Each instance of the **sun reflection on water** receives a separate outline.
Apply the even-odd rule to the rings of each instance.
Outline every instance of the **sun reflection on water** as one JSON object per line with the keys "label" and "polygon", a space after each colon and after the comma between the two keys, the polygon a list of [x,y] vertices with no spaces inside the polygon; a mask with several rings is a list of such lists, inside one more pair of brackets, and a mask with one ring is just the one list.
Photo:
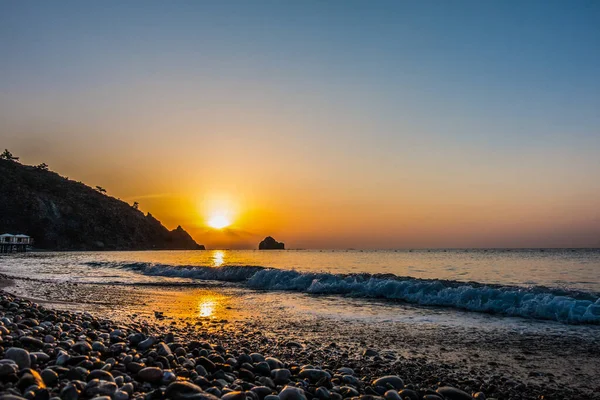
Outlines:
{"label": "sun reflection on water", "polygon": [[207,318],[213,316],[217,303],[217,302],[213,296],[207,296],[200,299],[198,306],[198,316],[202,318]]}
{"label": "sun reflection on water", "polygon": [[224,258],[225,254],[224,251],[219,250],[215,250],[212,256],[213,260],[213,266],[218,267],[220,267],[224,262]]}

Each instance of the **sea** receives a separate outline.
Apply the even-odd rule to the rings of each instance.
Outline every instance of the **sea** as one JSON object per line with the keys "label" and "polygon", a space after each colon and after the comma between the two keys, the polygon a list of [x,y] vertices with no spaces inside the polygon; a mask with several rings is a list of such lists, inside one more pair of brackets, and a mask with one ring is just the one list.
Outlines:
{"label": "sea", "polygon": [[162,251],[82,252],[35,252],[0,257],[0,272],[9,276],[38,279],[42,281],[120,285],[192,286],[203,285],[216,289],[229,288],[257,294],[276,294],[275,299],[288,307],[332,317],[401,321],[405,320],[478,325],[482,323],[517,326],[546,327],[588,326],[598,328],[600,324],[600,249],[423,249],[418,250],[305,250],[266,251],[250,250]]}

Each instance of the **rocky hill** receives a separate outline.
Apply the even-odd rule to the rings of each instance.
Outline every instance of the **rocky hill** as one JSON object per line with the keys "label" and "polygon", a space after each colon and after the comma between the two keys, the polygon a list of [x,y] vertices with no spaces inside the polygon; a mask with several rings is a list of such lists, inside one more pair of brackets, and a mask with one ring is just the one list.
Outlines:
{"label": "rocky hill", "polygon": [[0,233],[22,233],[32,236],[35,241],[35,248],[54,250],[136,250],[159,249],[204,249],[203,245],[198,245],[186,231],[179,226],[171,232],[149,213],[145,215],[127,203],[109,196],[82,183],[70,180],[48,170],[46,165],[35,167],[23,165],[13,160],[0,159]]}

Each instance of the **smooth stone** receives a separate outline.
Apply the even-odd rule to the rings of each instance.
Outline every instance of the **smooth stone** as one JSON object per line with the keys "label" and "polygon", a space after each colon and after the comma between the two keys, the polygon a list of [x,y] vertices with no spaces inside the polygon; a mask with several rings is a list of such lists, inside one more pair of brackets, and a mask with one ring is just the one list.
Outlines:
{"label": "smooth stone", "polygon": [[118,390],[117,385],[113,382],[102,381],[96,379],[89,381],[85,387],[84,391],[86,395],[91,396],[98,396],[96,395],[105,396],[110,396]]}
{"label": "smooth stone", "polygon": [[45,343],[50,343],[50,344],[55,342],[57,340],[53,337],[55,336],[49,335],[45,335],[44,340]]}
{"label": "smooth stone", "polygon": [[270,394],[272,395],[268,395],[262,400],[280,400],[279,396],[278,395],[274,395]]}
{"label": "smooth stone", "polygon": [[453,387],[445,386],[437,389],[436,392],[440,394],[448,400],[473,400],[472,396],[461,390]]}
{"label": "smooth stone", "polygon": [[112,400],[128,400],[129,398],[129,394],[126,392],[121,390],[117,390],[112,396]]}
{"label": "smooth stone", "polygon": [[372,386],[376,387],[379,386],[386,388],[387,388],[389,384],[393,389],[400,390],[404,388],[404,383],[402,379],[400,377],[391,375],[389,376],[380,377],[372,382]]}
{"label": "smooth stone", "polygon": [[170,384],[166,389],[164,393],[164,397],[173,400],[217,400],[217,397],[209,393],[205,392],[198,386],[189,382],[183,381],[178,381]]}
{"label": "smooth stone", "polygon": [[270,376],[271,369],[269,365],[266,361],[262,361],[257,363],[254,367],[255,373],[256,373],[263,376]]}
{"label": "smooth stone", "polygon": [[342,381],[346,384],[349,384],[355,386],[355,387],[359,387],[361,385],[361,381],[359,379],[352,375],[345,375],[342,377]]}
{"label": "smooth stone", "polygon": [[360,395],[360,393],[354,388],[350,386],[343,386],[341,387],[340,388],[340,394],[344,397],[355,397]]}
{"label": "smooth stone", "polygon": [[155,341],[154,337],[148,337],[148,338],[137,344],[137,348],[141,350],[146,350],[150,348],[155,342]]}
{"label": "smooth stone", "polygon": [[368,357],[374,357],[379,355],[380,354],[376,351],[372,349],[365,349],[362,354],[363,356]]}
{"label": "smooth stone", "polygon": [[279,359],[272,357],[267,357],[265,360],[268,364],[270,366],[271,370],[280,369],[284,367],[284,365]]}
{"label": "smooth stone", "polygon": [[256,393],[259,398],[259,399],[263,399],[267,396],[271,394],[272,394],[272,390],[268,387],[264,386],[256,386],[250,389],[250,390],[255,393]]}
{"label": "smooth stone", "polygon": [[319,386],[315,392],[315,396],[319,399],[324,400],[329,400],[331,397],[331,395],[328,389],[322,386]]}
{"label": "smooth stone", "polygon": [[176,381],[177,377],[173,372],[169,371],[164,371],[163,374],[161,381],[161,383],[167,385],[175,381]]}
{"label": "smooth stone", "polygon": [[46,387],[44,382],[42,378],[38,372],[32,369],[28,368],[21,371],[21,376],[16,386],[22,391],[32,386],[36,386],[38,388],[42,389]]}
{"label": "smooth stone", "polygon": [[403,400],[404,399],[408,398],[407,397],[411,400],[419,400],[419,397],[417,392],[411,389],[404,389],[399,392],[399,394]]}
{"label": "smooth stone", "polygon": [[92,343],[92,349],[93,351],[97,351],[103,353],[107,351],[107,347],[101,342],[96,341]]}
{"label": "smooth stone", "polygon": [[5,358],[12,360],[18,365],[20,369],[27,368],[31,367],[31,360],[30,355],[28,351],[24,349],[15,347],[12,347],[5,351]]}
{"label": "smooth stone", "polygon": [[279,369],[275,369],[271,371],[271,376],[275,383],[278,384],[283,384],[289,382],[291,375],[291,374],[290,370],[281,368]]}
{"label": "smooth stone", "polygon": [[98,379],[100,380],[114,382],[114,378],[110,372],[102,370],[94,370],[90,372],[91,373],[87,376],[87,380]]}
{"label": "smooth stone", "polygon": [[47,386],[53,386],[57,383],[59,379],[58,374],[54,371],[50,369],[44,369],[40,374],[43,380]]}
{"label": "smooth stone", "polygon": [[168,346],[168,345],[163,342],[162,342],[157,345],[157,351],[158,355],[163,356],[168,356],[172,354],[171,350]]}
{"label": "smooth stone", "polygon": [[476,400],[486,400],[486,397],[484,393],[482,392],[478,392],[474,394],[473,397]]}
{"label": "smooth stone", "polygon": [[159,368],[155,367],[147,367],[140,370],[137,374],[138,378],[143,381],[152,383],[161,381],[163,376],[163,370]]}
{"label": "smooth stone", "polygon": [[51,357],[47,354],[43,352],[39,351],[41,352],[34,352],[30,353],[30,356],[35,356],[36,360],[36,362],[45,362],[49,361]]}
{"label": "smooth stone", "polygon": [[278,394],[280,400],[306,400],[306,396],[304,391],[301,389],[296,387],[290,386],[285,386],[282,391]]}
{"label": "smooth stone", "polygon": [[79,354],[88,354],[91,350],[92,352],[92,347],[88,342],[84,341],[80,341],[71,346],[71,350]]}
{"label": "smooth stone", "polygon": [[16,375],[19,369],[17,364],[11,361],[10,359],[11,363],[1,363],[0,366],[0,378],[4,378],[11,375]]}
{"label": "smooth stone", "polygon": [[75,387],[73,383],[69,383],[61,390],[60,395],[61,399],[64,400],[78,400],[79,396],[79,392],[77,388]]}
{"label": "smooth stone", "polygon": [[331,375],[326,371],[317,369],[309,368],[305,368],[300,371],[299,376],[301,378],[307,378],[311,381],[315,382],[320,380],[324,378],[326,379],[330,379]]}
{"label": "smooth stone", "polygon": [[344,367],[340,367],[342,368],[338,368],[337,371],[339,374],[346,375],[354,375],[354,371],[352,368]]}
{"label": "smooth stone", "polygon": [[246,398],[246,396],[244,392],[238,391],[233,391],[226,394],[221,397],[221,400],[245,400]]}
{"label": "smooth stone", "polygon": [[42,340],[35,338],[27,336],[23,336],[19,340],[23,345],[27,347],[31,347],[39,349],[43,348],[44,344]]}

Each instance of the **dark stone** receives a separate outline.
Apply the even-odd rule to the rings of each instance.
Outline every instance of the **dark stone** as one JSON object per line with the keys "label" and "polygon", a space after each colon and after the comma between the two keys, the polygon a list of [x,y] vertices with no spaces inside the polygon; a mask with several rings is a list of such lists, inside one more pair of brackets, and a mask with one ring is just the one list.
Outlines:
{"label": "dark stone", "polygon": [[437,389],[436,392],[442,395],[445,399],[450,400],[473,400],[472,396],[463,391],[453,387],[445,386]]}

